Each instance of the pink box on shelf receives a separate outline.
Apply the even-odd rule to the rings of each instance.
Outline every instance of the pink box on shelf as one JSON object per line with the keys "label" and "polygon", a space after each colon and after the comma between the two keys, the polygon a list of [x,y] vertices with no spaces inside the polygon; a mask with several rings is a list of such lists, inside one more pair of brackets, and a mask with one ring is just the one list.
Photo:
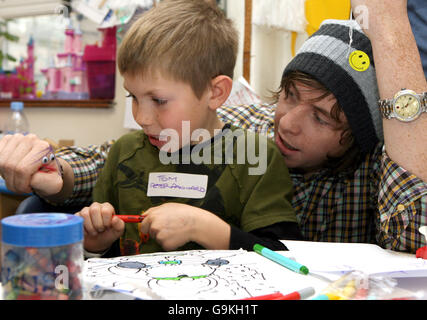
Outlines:
{"label": "pink box on shelf", "polygon": [[105,29],[100,30],[103,34],[103,42],[101,47],[94,45],[86,45],[84,51],[83,60],[86,64],[87,76],[90,99],[114,99],[115,87],[115,73],[116,69],[115,65],[116,55],[116,27]]}

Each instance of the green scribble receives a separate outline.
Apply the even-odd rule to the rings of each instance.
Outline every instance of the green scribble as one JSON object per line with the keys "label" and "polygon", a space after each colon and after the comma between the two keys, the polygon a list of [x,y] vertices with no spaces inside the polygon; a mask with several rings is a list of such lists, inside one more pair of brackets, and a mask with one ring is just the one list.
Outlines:
{"label": "green scribble", "polygon": [[173,260],[171,261],[161,261],[160,264],[168,265],[177,264],[181,264],[181,261]]}
{"label": "green scribble", "polygon": [[191,276],[183,275],[182,276],[174,277],[156,277],[153,279],[160,280],[178,281],[179,281],[185,278],[190,278],[194,280],[200,279],[208,277],[208,275],[195,276]]}

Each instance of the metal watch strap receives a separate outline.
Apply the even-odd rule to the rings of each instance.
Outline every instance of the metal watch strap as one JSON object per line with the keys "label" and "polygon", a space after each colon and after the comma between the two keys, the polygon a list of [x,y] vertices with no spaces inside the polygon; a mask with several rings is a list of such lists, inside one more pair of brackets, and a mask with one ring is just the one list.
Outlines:
{"label": "metal watch strap", "polygon": [[391,104],[392,100],[380,100],[379,103],[380,112],[384,118],[389,119],[391,118],[391,115],[393,111],[392,105]]}
{"label": "metal watch strap", "polygon": [[421,104],[422,112],[427,112],[427,91],[425,92],[424,92],[422,97],[421,98]]}

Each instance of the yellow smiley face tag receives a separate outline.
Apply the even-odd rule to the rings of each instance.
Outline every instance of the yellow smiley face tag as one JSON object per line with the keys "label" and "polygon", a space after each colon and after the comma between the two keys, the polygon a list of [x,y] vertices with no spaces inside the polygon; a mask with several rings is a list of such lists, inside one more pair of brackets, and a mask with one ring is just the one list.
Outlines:
{"label": "yellow smiley face tag", "polygon": [[352,68],[357,71],[361,72],[365,71],[369,68],[370,64],[370,59],[368,55],[364,52],[359,50],[355,50],[357,51],[352,52],[349,57],[349,63]]}

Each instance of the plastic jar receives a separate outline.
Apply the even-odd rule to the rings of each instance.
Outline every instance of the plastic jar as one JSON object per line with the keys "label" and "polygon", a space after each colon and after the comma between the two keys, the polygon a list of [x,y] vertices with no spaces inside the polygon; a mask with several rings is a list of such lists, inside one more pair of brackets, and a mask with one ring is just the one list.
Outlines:
{"label": "plastic jar", "polygon": [[56,299],[82,299],[83,292],[82,279],[83,257],[83,218],[74,215],[59,213],[43,213],[41,214],[26,214],[10,216],[2,219],[2,241],[1,262],[2,270],[1,275],[3,291],[3,299],[51,300]]}

